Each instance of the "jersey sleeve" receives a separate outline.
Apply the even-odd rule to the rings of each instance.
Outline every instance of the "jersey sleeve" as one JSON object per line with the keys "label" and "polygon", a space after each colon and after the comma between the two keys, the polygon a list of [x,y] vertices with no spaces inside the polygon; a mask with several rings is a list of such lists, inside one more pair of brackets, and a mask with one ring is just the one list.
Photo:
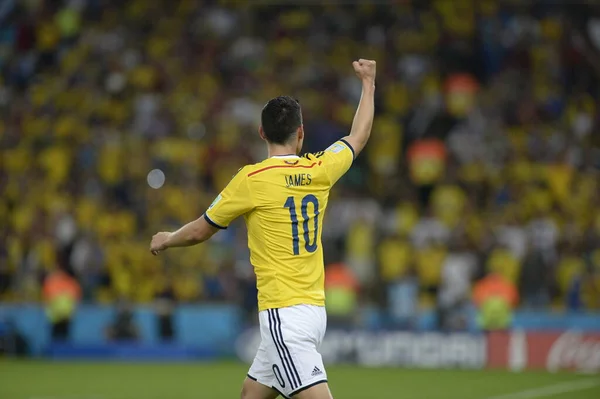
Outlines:
{"label": "jersey sleeve", "polygon": [[334,184],[348,171],[352,164],[355,157],[354,149],[352,147],[349,143],[342,139],[336,142],[326,149],[319,158],[321,160],[332,185]]}
{"label": "jersey sleeve", "polygon": [[254,208],[249,188],[246,174],[241,169],[232,179],[222,192],[214,200],[205,213],[204,217],[208,223],[217,228],[222,229],[226,229],[231,222],[238,217],[250,211]]}

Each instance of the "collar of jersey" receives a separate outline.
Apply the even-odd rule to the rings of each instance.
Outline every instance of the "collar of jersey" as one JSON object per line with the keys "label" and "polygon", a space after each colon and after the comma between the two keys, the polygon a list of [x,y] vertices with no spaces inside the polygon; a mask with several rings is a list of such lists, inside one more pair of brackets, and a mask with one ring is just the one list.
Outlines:
{"label": "collar of jersey", "polygon": [[279,155],[271,156],[270,158],[301,158],[298,155],[290,154],[286,155]]}

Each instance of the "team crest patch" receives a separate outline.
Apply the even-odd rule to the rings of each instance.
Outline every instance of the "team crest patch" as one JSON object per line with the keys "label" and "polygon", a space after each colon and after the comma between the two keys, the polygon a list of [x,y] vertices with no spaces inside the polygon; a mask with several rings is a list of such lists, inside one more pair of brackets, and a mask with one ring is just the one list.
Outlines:
{"label": "team crest patch", "polygon": [[208,209],[210,209],[214,207],[222,198],[222,196],[220,193],[214,200],[211,204]]}
{"label": "team crest patch", "polygon": [[329,147],[326,151],[330,151],[334,153],[338,153],[342,151],[345,147],[344,145],[337,143],[335,143]]}

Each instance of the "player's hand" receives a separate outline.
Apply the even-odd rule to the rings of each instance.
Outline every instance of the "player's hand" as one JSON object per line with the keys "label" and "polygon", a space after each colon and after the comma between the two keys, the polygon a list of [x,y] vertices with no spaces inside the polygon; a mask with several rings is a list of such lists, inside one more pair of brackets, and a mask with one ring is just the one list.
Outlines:
{"label": "player's hand", "polygon": [[356,74],[360,79],[364,82],[374,83],[376,74],[376,62],[372,60],[361,59],[353,62],[353,67]]}
{"label": "player's hand", "polygon": [[151,241],[150,248],[151,253],[156,256],[160,252],[164,251],[168,248],[166,244],[170,236],[171,232],[159,232],[153,236]]}

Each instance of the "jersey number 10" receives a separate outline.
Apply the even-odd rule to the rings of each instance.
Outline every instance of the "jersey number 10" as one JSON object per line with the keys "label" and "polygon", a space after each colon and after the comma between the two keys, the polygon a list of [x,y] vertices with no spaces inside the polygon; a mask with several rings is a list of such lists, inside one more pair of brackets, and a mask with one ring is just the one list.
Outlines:
{"label": "jersey number 10", "polygon": [[[318,200],[314,195],[310,194],[302,198],[301,207],[301,211],[303,219],[303,224],[305,248],[307,252],[312,253],[317,250],[318,226],[319,204]],[[296,209],[295,197],[289,196],[286,201],[284,207],[289,209],[290,216],[292,227],[293,251],[293,255],[299,255],[299,238],[298,219]],[[314,231],[311,244],[309,225],[310,217],[308,214],[308,205],[309,203],[313,205],[314,211]]]}

